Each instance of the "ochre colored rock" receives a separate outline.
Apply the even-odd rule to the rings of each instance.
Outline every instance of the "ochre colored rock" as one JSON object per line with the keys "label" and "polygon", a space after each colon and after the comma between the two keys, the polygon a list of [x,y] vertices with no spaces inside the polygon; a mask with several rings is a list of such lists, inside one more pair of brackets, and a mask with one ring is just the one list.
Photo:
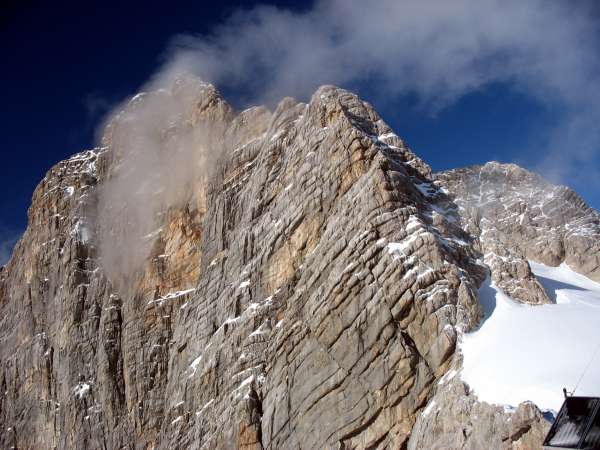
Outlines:
{"label": "ochre colored rock", "polygon": [[[532,204],[539,181],[517,167],[468,169],[436,176],[388,127],[370,105],[349,92],[330,86],[320,87],[307,104],[285,98],[272,113],[262,106],[236,113],[209,84],[182,77],[170,90],[138,95],[108,125],[100,148],[78,154],[52,168],[33,194],[27,230],[0,275],[0,448],[150,449],[155,448],[255,449],[388,448],[474,448],[486,438],[515,450],[538,447],[545,427],[535,406],[521,406],[512,416],[480,402],[461,384],[439,384],[450,367],[461,367],[456,347],[460,334],[476,327],[482,313],[476,294],[490,264],[494,280],[510,294],[531,304],[549,301],[530,271],[525,257],[556,264],[564,260],[598,280],[597,219],[571,191],[544,185],[540,200],[553,191],[556,200]],[[140,167],[127,167],[128,151],[144,152],[146,147],[127,148],[148,125],[134,120],[150,103],[176,109],[172,121],[151,129],[170,152],[178,152],[177,144],[192,146],[204,170],[160,178],[167,186],[153,186],[161,200],[152,204],[151,215],[133,200],[105,202],[113,183],[133,181],[133,188],[155,178],[154,172],[129,181],[127,169],[140,176]],[[516,185],[512,177],[530,190],[526,201],[514,194],[510,203],[483,190],[482,204],[470,205],[481,173],[504,185]],[[424,412],[431,399],[444,407],[444,420],[434,421]],[[157,154],[167,165],[178,153]],[[522,429],[507,421],[518,416]],[[205,152],[218,145],[218,156]],[[143,115],[153,127],[156,117]],[[471,430],[466,438],[456,430]]]}

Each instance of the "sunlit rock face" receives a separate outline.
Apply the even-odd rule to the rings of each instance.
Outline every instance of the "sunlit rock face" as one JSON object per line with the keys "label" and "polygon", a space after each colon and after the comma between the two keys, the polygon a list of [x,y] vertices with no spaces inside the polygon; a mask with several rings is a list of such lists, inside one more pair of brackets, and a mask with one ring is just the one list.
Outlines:
{"label": "sunlit rock face", "polygon": [[492,280],[508,295],[525,303],[536,304],[549,303],[550,299],[532,273],[527,260],[533,260],[552,266],[565,262],[575,270],[596,281],[600,281],[600,216],[569,188],[550,184],[537,175],[515,165],[491,162],[484,165],[448,171],[436,175],[437,181],[450,191],[459,208],[465,229],[477,238],[485,263],[491,268]]}
{"label": "sunlit rock face", "polygon": [[486,449],[511,450],[539,449],[550,426],[544,419],[540,419],[539,411],[533,403],[523,402],[516,408],[509,408],[497,405],[492,405],[478,401],[477,397],[451,370],[446,377],[440,380],[436,393],[418,419],[407,448],[411,450],[430,449],[434,450],[451,449],[465,449],[473,450]]}
{"label": "sunlit rock face", "polygon": [[[216,448],[221,449],[356,448],[443,448],[443,442],[469,449],[489,435],[507,448],[537,449],[546,424],[535,406],[523,405],[518,416],[527,429],[515,429],[504,409],[478,402],[475,395],[447,374],[460,370],[460,354],[456,350],[461,334],[476,327],[482,315],[476,292],[490,265],[497,284],[523,302],[541,303],[549,301],[524,258],[555,264],[565,259],[593,278],[599,276],[592,245],[597,245],[597,217],[572,192],[546,185],[541,194],[533,186],[521,204],[496,196],[487,186],[516,185],[510,177],[527,180],[533,176],[514,166],[492,166],[437,175],[405,145],[369,105],[350,92],[331,86],[320,87],[307,104],[284,98],[273,112],[261,106],[236,113],[212,86],[190,78],[179,79],[171,89],[136,96],[108,123],[101,147],[72,157],[51,169],[35,191],[29,213],[29,227],[0,276],[0,448]],[[473,422],[470,439],[461,439],[467,418],[477,410],[492,420]],[[443,427],[427,418],[444,415]]]}

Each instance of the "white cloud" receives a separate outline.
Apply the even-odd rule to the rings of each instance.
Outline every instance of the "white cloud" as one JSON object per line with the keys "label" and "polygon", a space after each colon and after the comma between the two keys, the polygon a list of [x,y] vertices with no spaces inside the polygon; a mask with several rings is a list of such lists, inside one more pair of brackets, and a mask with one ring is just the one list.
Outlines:
{"label": "white cloud", "polygon": [[285,95],[306,99],[318,85],[328,83],[342,85],[365,81],[380,98],[390,98],[404,94],[416,94],[421,104],[434,111],[450,104],[462,96],[497,82],[507,83],[549,107],[561,111],[560,125],[548,134],[547,145],[540,168],[556,177],[568,175],[596,152],[600,139],[595,123],[600,107],[600,78],[598,62],[598,24],[584,2],[529,0],[381,0],[377,2],[354,0],[320,1],[307,12],[297,13],[265,6],[239,11],[207,36],[177,36],[166,55],[165,63],[149,84],[154,87],[168,83],[181,71],[189,71],[218,86],[230,88],[241,95],[246,103],[275,103]]}
{"label": "white cloud", "polygon": [[[374,2],[359,0],[319,1],[311,10],[300,13],[264,6],[238,11],[209,35],[176,37],[165,55],[165,62],[142,90],[167,89],[132,104],[120,116],[113,144],[122,160],[120,173],[113,176],[101,189],[100,208],[126,211],[129,226],[121,235],[102,238],[101,252],[109,273],[120,275],[144,260],[153,242],[139,243],[159,226],[157,218],[167,204],[176,204],[176,196],[185,196],[185,184],[209,173],[210,164],[228,145],[206,131],[215,127],[199,128],[165,140],[163,136],[190,105],[198,86],[183,83],[184,88],[172,90],[174,79],[185,72],[190,72],[228,92],[233,92],[238,103],[265,103],[272,105],[286,95],[306,100],[319,85],[327,83],[348,86],[358,83],[366,85],[378,99],[388,99],[408,94],[414,95],[426,109],[436,111],[451,104],[464,95],[483,89],[494,83],[507,83],[546,106],[559,111],[562,118],[558,127],[548,134],[547,149],[539,158],[541,168],[556,179],[590,166],[583,163],[593,155],[600,140],[595,121],[600,116],[597,25],[578,2],[542,0],[381,0]],[[118,214],[100,214],[102,222]],[[101,230],[119,229],[107,223]]]}

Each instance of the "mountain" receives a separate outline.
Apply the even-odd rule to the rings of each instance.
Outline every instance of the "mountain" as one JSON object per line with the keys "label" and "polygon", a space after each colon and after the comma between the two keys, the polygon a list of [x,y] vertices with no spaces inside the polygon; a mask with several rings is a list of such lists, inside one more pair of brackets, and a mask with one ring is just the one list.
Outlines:
{"label": "mountain", "polygon": [[600,281],[600,216],[573,191],[567,187],[550,185],[539,176],[515,165],[491,162],[484,165],[448,171],[437,175],[437,180],[454,195],[455,200],[460,209],[464,228],[479,239],[478,250],[484,254],[484,261],[491,269],[493,281],[507,294],[523,303],[537,304],[550,303],[548,295],[533,276],[525,260],[534,260],[550,266],[556,266],[563,262],[595,281]]}
{"label": "mountain", "polygon": [[538,449],[549,424],[531,401],[508,407],[482,402],[461,377],[464,356],[460,343],[491,316],[479,294],[490,278],[502,292],[531,309],[554,301],[530,268],[529,259],[552,266],[565,263],[578,272],[598,281],[599,216],[572,191],[554,186],[515,165],[493,164],[435,174],[384,122],[370,105],[348,91],[331,86],[319,87],[307,105],[286,97],[272,112],[260,106],[237,113],[211,85],[183,76],[170,89],[136,95],[107,125],[100,147],[76,155],[52,168],[35,190],[29,212],[29,226],[0,275],[0,448],[206,448],[229,449],[387,448]]}

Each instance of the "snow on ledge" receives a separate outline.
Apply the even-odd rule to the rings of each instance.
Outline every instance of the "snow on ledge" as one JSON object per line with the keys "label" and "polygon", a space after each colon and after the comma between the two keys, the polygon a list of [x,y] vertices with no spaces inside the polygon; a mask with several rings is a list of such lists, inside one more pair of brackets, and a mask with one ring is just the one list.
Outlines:
{"label": "snow on ledge", "polygon": [[73,390],[74,394],[77,398],[81,398],[87,394],[90,390],[91,386],[87,383],[79,383]]}

